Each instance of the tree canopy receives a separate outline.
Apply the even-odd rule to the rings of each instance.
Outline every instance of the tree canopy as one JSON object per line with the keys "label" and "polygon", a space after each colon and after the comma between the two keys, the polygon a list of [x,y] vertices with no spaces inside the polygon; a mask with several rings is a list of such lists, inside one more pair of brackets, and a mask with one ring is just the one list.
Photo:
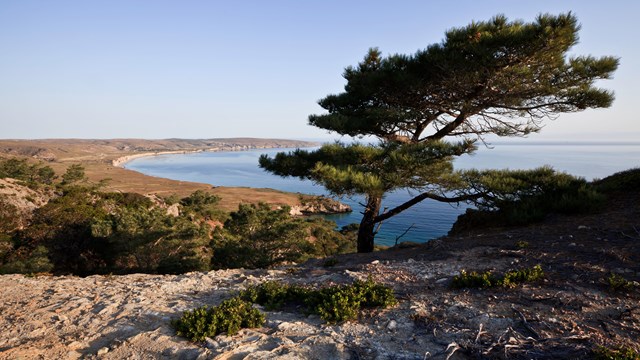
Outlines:
{"label": "tree canopy", "polygon": [[[533,22],[511,21],[502,16],[447,31],[443,40],[411,55],[393,55],[384,57],[378,49],[371,49],[356,67],[347,67],[343,75],[347,82],[343,93],[326,96],[318,102],[328,113],[309,116],[309,123],[317,127],[352,137],[375,136],[380,142],[371,145],[338,143],[326,145],[315,151],[298,150],[260,159],[261,167],[278,175],[307,178],[323,185],[336,195],[365,194],[366,205],[358,236],[358,252],[372,252],[376,224],[428,198],[439,201],[454,202],[478,199],[483,192],[463,191],[461,195],[450,196],[453,189],[470,189],[463,176],[452,168],[452,158],[476,150],[475,142],[490,134],[501,136],[523,136],[540,130],[545,119],[555,118],[558,114],[611,106],[613,93],[595,86],[597,81],[611,78],[619,63],[615,57],[567,56],[568,51],[578,42],[579,25],[576,16],[569,14],[541,15]],[[416,189],[420,194],[403,204],[380,215],[382,197],[386,192],[401,188]]]}

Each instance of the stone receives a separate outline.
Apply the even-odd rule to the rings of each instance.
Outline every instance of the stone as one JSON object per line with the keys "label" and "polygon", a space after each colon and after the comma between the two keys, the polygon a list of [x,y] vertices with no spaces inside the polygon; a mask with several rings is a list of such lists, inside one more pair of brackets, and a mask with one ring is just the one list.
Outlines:
{"label": "stone", "polygon": [[392,320],[389,321],[386,327],[388,331],[396,331],[398,326],[397,321],[396,321],[392,319]]}

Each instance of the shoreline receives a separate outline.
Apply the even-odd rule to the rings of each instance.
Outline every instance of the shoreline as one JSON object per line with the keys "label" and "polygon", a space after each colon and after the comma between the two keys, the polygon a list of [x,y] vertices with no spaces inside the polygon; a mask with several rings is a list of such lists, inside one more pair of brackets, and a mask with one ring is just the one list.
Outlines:
{"label": "shoreline", "polygon": [[124,165],[129,162],[136,159],[146,157],[165,155],[176,154],[186,154],[204,152],[216,152],[221,151],[216,149],[200,149],[196,150],[186,150],[164,151],[150,152],[135,154],[128,155],[117,158],[111,161],[112,165],[115,167],[125,168]]}
{"label": "shoreline", "polygon": [[[232,152],[256,150],[277,149],[289,149],[306,148],[304,147],[288,147],[276,146],[278,147],[265,146],[261,147],[257,146],[250,147],[246,146],[233,146],[229,148],[218,148],[220,147],[188,150],[173,150],[149,152],[126,155],[112,160],[111,162],[114,167],[118,167],[126,169],[124,165],[131,161],[139,158],[175,154],[187,154],[207,152]],[[307,146],[311,148],[315,146]]]}

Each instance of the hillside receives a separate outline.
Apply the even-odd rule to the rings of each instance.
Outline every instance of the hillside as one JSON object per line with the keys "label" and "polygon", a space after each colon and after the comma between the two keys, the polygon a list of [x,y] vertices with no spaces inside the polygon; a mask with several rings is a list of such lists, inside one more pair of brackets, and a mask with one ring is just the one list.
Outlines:
{"label": "hillside", "polygon": [[117,166],[122,164],[122,159],[160,153],[175,153],[209,151],[236,151],[254,149],[305,147],[317,145],[316,143],[292,140],[245,138],[230,138],[226,139],[173,139],[155,140],[133,139],[107,139],[103,140],[77,139],[4,140],[0,140],[0,157],[18,157],[44,162],[59,174],[64,173],[65,169],[72,164],[82,164],[90,181],[98,182],[103,179],[109,179],[105,190],[110,191],[132,192],[164,196],[174,194],[186,196],[197,190],[204,190],[222,197],[220,206],[227,211],[236,210],[239,203],[254,203],[260,201],[279,204],[298,205],[300,201],[297,195],[266,189],[222,187],[213,187],[208,184],[173,180],[149,176]]}
{"label": "hillside", "polygon": [[[273,359],[466,359],[489,358],[527,359],[592,358],[599,344],[611,349],[627,345],[639,351],[637,340],[640,336],[640,252],[637,244],[640,240],[640,191],[609,195],[606,208],[596,215],[549,216],[543,223],[517,228],[477,230],[460,236],[440,238],[426,244],[361,255],[353,254],[336,257],[333,266],[325,267],[325,260],[316,260],[297,266],[268,270],[227,270],[166,276],[137,274],[122,276],[58,277],[11,275],[0,276],[0,305],[3,316],[0,320],[0,359],[71,358],[121,359],[128,358],[170,359]],[[388,310],[363,312],[358,321],[329,326],[315,316],[307,316],[292,309],[266,312],[267,322],[263,328],[243,330],[234,337],[220,335],[197,345],[177,336],[169,323],[184,311],[203,305],[214,305],[246,286],[267,280],[277,280],[289,283],[326,285],[364,279],[370,276],[394,289],[400,304]],[[539,265],[545,273],[544,280],[508,288],[454,290],[450,288],[453,277],[463,269],[500,272]],[[611,273],[629,281],[629,288],[614,289]]]}

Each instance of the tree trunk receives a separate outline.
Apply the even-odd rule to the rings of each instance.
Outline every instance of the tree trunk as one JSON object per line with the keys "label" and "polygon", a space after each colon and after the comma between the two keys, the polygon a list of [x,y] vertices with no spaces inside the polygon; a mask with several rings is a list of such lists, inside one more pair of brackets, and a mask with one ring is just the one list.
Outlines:
{"label": "tree trunk", "polygon": [[367,204],[363,214],[363,217],[359,228],[357,242],[357,253],[366,253],[373,252],[374,249],[375,225],[374,219],[378,216],[380,210],[382,197],[378,196],[373,196],[369,195],[367,198]]}

